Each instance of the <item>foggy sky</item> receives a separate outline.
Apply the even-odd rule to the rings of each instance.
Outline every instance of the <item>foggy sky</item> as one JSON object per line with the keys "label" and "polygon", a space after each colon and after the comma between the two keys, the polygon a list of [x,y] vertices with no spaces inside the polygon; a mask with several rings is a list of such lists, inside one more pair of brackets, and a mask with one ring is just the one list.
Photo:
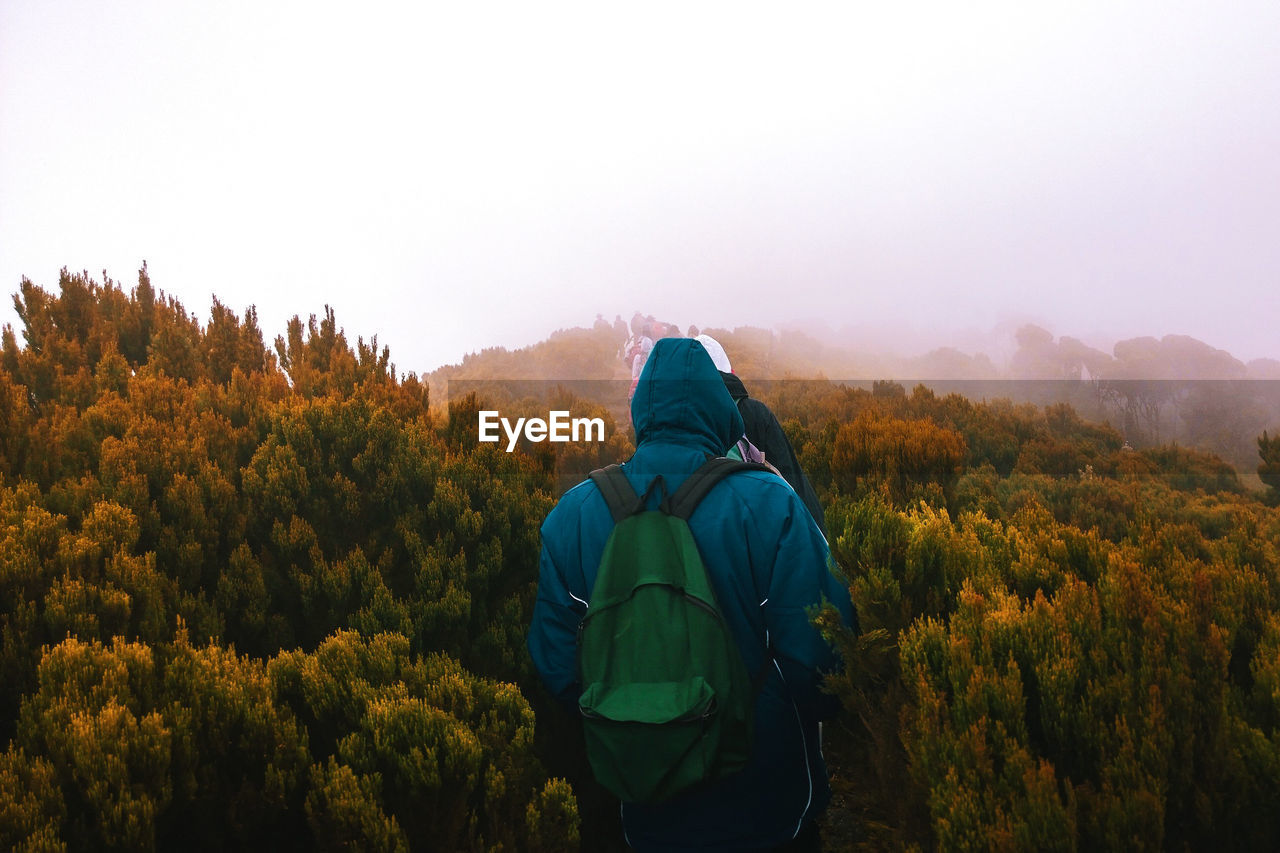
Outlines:
{"label": "foggy sky", "polygon": [[144,258],[155,283],[206,322],[213,294],[238,312],[255,303],[268,343],[291,317],[334,308],[350,339],[377,334],[401,370],[424,372],[486,346],[528,344],[559,328],[640,310],[686,326],[817,324],[871,344],[922,351],[1024,320],[1095,343],[1139,335],[1189,334],[1244,360],[1280,355],[1280,93],[1280,3],[907,3],[864,10],[741,4],[432,5],[411,13],[395,4],[178,3],[44,1],[0,4],[0,322],[18,324],[8,300],[24,276],[55,292],[61,266],[132,286]]}

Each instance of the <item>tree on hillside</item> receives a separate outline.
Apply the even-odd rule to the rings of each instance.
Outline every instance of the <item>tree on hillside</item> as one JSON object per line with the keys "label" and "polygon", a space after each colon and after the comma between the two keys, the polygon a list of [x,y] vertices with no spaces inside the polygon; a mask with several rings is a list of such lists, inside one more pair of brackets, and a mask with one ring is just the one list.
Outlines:
{"label": "tree on hillside", "polygon": [[1280,498],[1280,434],[1270,438],[1266,430],[1257,440],[1262,463],[1258,467],[1257,472],[1260,478],[1270,489],[1270,495],[1273,500]]}

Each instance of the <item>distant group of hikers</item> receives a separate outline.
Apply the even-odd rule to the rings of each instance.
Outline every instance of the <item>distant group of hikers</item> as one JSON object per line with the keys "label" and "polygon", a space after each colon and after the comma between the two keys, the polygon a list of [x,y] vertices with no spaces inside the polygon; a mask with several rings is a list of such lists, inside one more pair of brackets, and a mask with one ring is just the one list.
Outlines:
{"label": "distant group of hikers", "polygon": [[751,398],[720,343],[691,326],[687,333],[637,314],[621,354],[633,370],[631,413],[637,446],[629,461],[598,470],[563,496],[543,522],[539,587],[527,645],[549,692],[581,719],[586,752],[597,781],[620,799],[625,842],[635,849],[655,851],[821,850],[817,819],[830,798],[819,723],[839,710],[837,700],[820,690],[821,675],[838,667],[837,655],[810,621],[812,608],[829,603],[855,632],[858,624],[846,585],[833,571],[822,506],[778,420],[764,403]]}
{"label": "distant group of hikers", "polygon": [[[643,368],[653,348],[655,338],[680,337],[681,333],[676,325],[656,321],[653,315],[643,316],[637,312],[632,318],[629,328],[622,321],[620,315],[615,318],[613,329],[621,338],[625,337],[625,342],[620,349],[619,356],[631,368],[632,380],[630,392],[633,395]],[[690,338],[696,337],[698,333],[697,327],[691,325],[686,336]]]}

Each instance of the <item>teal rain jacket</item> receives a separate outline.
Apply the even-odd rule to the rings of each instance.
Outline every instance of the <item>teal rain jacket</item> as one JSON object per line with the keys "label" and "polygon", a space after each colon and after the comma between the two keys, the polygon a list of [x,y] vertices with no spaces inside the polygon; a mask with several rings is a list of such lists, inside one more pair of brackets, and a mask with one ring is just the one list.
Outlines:
{"label": "teal rain jacket", "polygon": [[[694,512],[689,523],[726,618],[752,675],[765,671],[765,680],[756,701],[756,729],[751,764],[740,773],[658,804],[623,803],[623,824],[629,845],[640,850],[745,850],[785,844],[824,808],[830,795],[817,722],[838,710],[837,702],[819,690],[820,673],[836,668],[836,655],[811,624],[807,610],[824,599],[837,607],[848,624],[857,625],[846,586],[830,572],[827,544],[800,499],[784,480],[768,472],[737,473],[716,485]],[[710,456],[723,455],[743,433],[743,421],[717,370],[699,342],[691,339],[662,339],[656,345],[641,376],[631,406],[639,446],[622,470],[640,494],[659,473],[672,492]],[[613,521],[599,490],[588,480],[567,492],[543,523],[539,588],[527,645],[545,685],[563,703],[574,708],[582,689],[578,682],[576,636]]]}

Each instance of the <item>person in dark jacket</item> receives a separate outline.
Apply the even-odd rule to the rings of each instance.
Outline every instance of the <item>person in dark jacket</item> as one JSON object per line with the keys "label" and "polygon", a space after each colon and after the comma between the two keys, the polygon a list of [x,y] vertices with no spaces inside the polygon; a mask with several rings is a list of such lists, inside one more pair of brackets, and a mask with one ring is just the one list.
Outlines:
{"label": "person in dark jacket", "polygon": [[[857,626],[847,587],[832,574],[827,542],[794,490],[774,473],[753,471],[736,473],[719,482],[700,503],[688,522],[726,621],[750,673],[761,681],[755,702],[755,733],[750,761],[745,770],[656,804],[622,803],[622,823],[628,845],[643,851],[727,851],[768,850],[806,840],[817,850],[816,818],[828,802],[830,791],[820,745],[819,721],[838,711],[838,702],[820,690],[821,674],[837,667],[836,654],[811,623],[808,609],[825,601],[835,606],[847,624]],[[641,376],[631,407],[638,448],[621,469],[639,495],[660,475],[671,493],[711,456],[722,456],[743,434],[743,419],[704,348],[696,339],[658,340]],[[576,633],[585,612],[613,520],[597,485],[588,480],[567,492],[543,522],[539,587],[527,643],[534,663],[549,692],[574,711],[582,689],[578,679]]]}
{"label": "person in dark jacket", "polygon": [[794,449],[776,417],[766,404],[749,396],[744,384],[732,371],[731,363],[721,344],[713,338],[704,334],[697,337],[711,357],[743,419],[746,438],[761,451],[770,465],[774,466],[800,497],[825,537],[827,533],[824,511],[816,491],[802,469]]}

